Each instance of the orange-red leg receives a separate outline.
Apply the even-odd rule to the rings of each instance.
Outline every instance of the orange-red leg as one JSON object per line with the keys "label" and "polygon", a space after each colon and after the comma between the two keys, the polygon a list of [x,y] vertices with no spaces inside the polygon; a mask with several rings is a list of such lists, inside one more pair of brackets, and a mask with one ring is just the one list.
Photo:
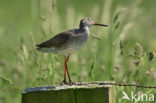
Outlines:
{"label": "orange-red leg", "polygon": [[69,82],[71,82],[70,74],[69,74],[67,62],[68,62],[69,56],[67,58],[66,65],[67,69],[66,67],[68,76],[69,79]]}
{"label": "orange-red leg", "polygon": [[72,85],[73,84],[71,80],[70,75],[68,69],[68,65],[67,64],[69,59],[69,55],[67,58],[65,56],[65,68],[64,81],[62,82],[66,83],[66,72],[67,72],[69,80],[69,84]]}
{"label": "orange-red leg", "polygon": [[67,68],[66,61],[66,57],[64,57],[64,62],[65,64],[64,65],[65,69],[64,74],[64,78],[63,83],[66,84],[66,74]]}

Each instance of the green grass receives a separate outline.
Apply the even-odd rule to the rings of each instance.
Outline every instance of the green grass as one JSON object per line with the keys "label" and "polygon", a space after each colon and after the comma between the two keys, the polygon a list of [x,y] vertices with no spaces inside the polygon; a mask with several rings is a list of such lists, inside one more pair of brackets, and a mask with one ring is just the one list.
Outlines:
{"label": "green grass", "polygon": [[[85,47],[75,54],[72,55],[69,60],[69,71],[74,82],[101,81],[110,81],[110,80],[121,83],[133,83],[151,86],[155,86],[156,82],[156,60],[154,57],[149,60],[149,54],[156,52],[156,34],[155,36],[156,29],[155,0],[136,0],[132,1],[128,0],[68,0],[58,0],[51,2],[51,0],[42,1],[40,0],[16,0],[12,1],[7,0],[3,1],[0,1],[0,52],[0,103],[21,103],[21,94],[22,90],[28,87],[46,85],[54,85],[62,82],[64,70],[63,56],[59,55],[42,53],[35,50],[35,44],[42,42],[40,41],[46,40],[58,33],[65,30],[78,27],[80,19],[86,17],[90,17],[94,20],[100,23],[108,24],[109,28],[97,27],[91,27],[90,30],[91,35]],[[122,90],[126,91],[129,95],[132,90],[136,93],[140,91],[144,93],[151,93],[156,94],[155,89],[149,89],[126,87],[117,87],[117,94],[116,101],[120,103],[129,103],[131,102],[122,100]]]}

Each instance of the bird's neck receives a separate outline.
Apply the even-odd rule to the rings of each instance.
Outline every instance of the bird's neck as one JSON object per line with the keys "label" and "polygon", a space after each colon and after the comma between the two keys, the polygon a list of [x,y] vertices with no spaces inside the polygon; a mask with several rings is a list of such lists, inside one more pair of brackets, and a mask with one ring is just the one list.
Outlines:
{"label": "bird's neck", "polygon": [[80,27],[79,30],[84,33],[88,35],[89,35],[89,27],[87,26],[83,26],[85,27]]}

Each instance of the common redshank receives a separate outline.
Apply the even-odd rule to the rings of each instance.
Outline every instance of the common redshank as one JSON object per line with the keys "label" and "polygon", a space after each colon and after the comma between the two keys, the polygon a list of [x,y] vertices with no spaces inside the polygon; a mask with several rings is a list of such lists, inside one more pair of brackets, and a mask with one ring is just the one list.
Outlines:
{"label": "common redshank", "polygon": [[69,80],[69,84],[71,85],[74,83],[71,80],[68,69],[67,63],[70,55],[75,52],[79,50],[79,49],[83,47],[87,40],[89,36],[89,27],[93,26],[94,25],[99,26],[103,26],[107,27],[109,25],[101,24],[95,22],[90,18],[83,18],[85,19],[81,19],[79,26],[79,28],[77,29],[68,30],[64,32],[62,32],[56,35],[50,39],[41,43],[35,46],[39,47],[36,49],[43,52],[52,52],[57,54],[61,54],[64,55],[64,62],[65,68],[64,75],[64,79],[62,83],[65,84],[66,84],[66,72],[67,72]]}

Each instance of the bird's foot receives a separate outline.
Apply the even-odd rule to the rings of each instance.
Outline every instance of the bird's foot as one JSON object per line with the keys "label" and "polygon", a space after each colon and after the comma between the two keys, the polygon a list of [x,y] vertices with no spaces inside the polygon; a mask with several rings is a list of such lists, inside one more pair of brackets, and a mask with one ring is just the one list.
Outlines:
{"label": "bird's foot", "polygon": [[67,83],[64,79],[62,82],[62,85],[66,85]]}
{"label": "bird's foot", "polygon": [[70,85],[71,86],[77,84],[75,83],[74,83],[71,81],[70,80],[68,84],[64,79],[61,84],[62,85]]}
{"label": "bird's foot", "polygon": [[75,84],[75,82],[74,84],[71,80],[69,83],[70,87],[71,86]]}

